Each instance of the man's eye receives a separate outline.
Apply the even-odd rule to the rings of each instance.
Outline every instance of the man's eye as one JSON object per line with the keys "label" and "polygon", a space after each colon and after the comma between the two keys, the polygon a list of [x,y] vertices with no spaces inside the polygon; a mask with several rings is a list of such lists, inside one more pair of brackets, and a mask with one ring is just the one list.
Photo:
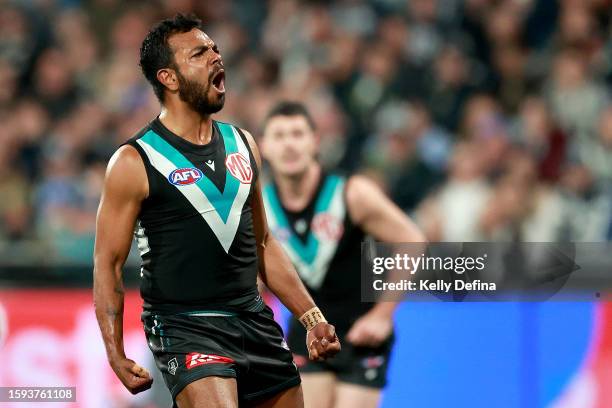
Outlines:
{"label": "man's eye", "polygon": [[204,55],[207,50],[207,48],[203,48],[201,49],[191,56],[194,57],[199,57],[203,55]]}

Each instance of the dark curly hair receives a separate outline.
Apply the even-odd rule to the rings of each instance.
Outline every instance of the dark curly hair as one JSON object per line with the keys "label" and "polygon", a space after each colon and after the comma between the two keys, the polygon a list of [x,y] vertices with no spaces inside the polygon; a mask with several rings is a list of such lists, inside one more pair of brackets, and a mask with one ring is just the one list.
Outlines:
{"label": "dark curly hair", "polygon": [[159,82],[157,78],[157,72],[161,69],[170,67],[176,69],[173,53],[168,43],[169,38],[174,34],[188,32],[195,28],[197,28],[203,31],[203,26],[201,20],[192,14],[189,15],[177,14],[174,18],[161,21],[151,29],[143,41],[140,50],[140,66],[145,77],[152,86],[155,93],[160,102],[163,102],[164,85]]}

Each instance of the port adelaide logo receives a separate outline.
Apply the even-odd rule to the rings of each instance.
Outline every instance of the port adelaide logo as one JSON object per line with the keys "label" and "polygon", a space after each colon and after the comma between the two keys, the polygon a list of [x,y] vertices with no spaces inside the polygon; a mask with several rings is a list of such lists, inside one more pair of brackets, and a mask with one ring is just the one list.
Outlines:
{"label": "port adelaide logo", "polygon": [[169,182],[174,185],[181,186],[193,184],[195,183],[203,177],[202,171],[194,167],[189,168],[180,168],[172,171],[168,177]]}
{"label": "port adelaide logo", "polygon": [[168,371],[171,375],[175,375],[178,367],[178,362],[176,358],[177,357],[175,357],[168,361]]}

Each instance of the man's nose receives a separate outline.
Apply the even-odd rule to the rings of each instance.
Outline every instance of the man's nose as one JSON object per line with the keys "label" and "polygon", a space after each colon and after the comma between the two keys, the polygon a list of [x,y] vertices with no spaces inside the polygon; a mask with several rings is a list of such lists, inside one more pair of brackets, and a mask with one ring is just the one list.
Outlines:
{"label": "man's nose", "polygon": [[214,53],[214,57],[212,61],[212,65],[219,64],[222,66],[223,66],[223,63],[222,58],[219,52],[217,51],[213,51]]}

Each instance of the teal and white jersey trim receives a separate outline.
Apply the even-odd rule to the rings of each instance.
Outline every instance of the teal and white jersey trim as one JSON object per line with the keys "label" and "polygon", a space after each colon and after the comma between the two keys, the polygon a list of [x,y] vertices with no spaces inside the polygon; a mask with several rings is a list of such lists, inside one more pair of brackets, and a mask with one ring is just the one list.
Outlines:
{"label": "teal and white jersey trim", "polygon": [[[311,288],[316,289],[320,288],[327,273],[329,265],[336,251],[340,237],[332,237],[316,233],[311,226],[305,245],[293,232],[281,205],[274,185],[270,184],[264,188],[263,195],[269,227],[272,232],[282,245],[301,277]],[[325,213],[329,216],[339,225],[343,224],[346,213],[346,208],[344,200],[344,192],[345,180],[339,176],[329,175],[325,181],[315,205],[313,220],[319,215]]]}
{"label": "teal and white jersey trim", "polygon": [[[239,225],[242,209],[250,191],[251,185],[238,180],[226,169],[225,187],[222,194],[217,188],[212,181],[206,177],[202,177],[194,184],[175,186],[202,216],[220,242],[226,253],[229,251]],[[152,166],[167,179],[175,169],[196,167],[188,159],[154,131],[150,130],[136,141],[145,152]],[[246,158],[250,158],[248,149],[234,127],[223,123],[217,122],[225,144],[226,156],[239,152]]]}
{"label": "teal and white jersey trim", "polygon": [[204,310],[206,311],[194,311],[190,312],[178,313],[180,315],[185,315],[201,317],[233,317],[237,316],[237,313],[224,311]]}

